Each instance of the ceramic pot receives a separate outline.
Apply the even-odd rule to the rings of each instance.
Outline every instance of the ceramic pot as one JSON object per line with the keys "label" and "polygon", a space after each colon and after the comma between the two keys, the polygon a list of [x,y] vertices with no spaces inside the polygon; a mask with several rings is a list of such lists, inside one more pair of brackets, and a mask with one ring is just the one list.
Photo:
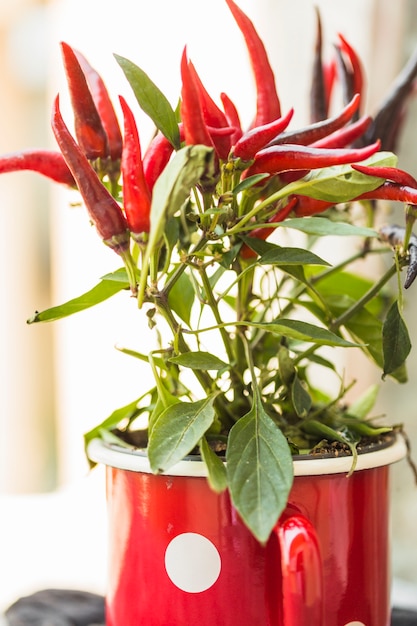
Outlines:
{"label": "ceramic pot", "polygon": [[145,455],[110,446],[98,440],[91,442],[88,451],[91,461],[106,464],[110,543],[108,587],[106,597],[106,626],[214,626],[390,626],[389,523],[389,465],[405,457],[406,447],[401,437],[387,448],[360,455],[355,473],[347,477],[352,457],[294,461],[295,477],[288,505],[265,546],[259,544],[245,527],[231,503],[228,493],[216,494],[209,487],[205,477],[205,466],[201,461],[184,460],[171,469],[168,475],[152,475]]}

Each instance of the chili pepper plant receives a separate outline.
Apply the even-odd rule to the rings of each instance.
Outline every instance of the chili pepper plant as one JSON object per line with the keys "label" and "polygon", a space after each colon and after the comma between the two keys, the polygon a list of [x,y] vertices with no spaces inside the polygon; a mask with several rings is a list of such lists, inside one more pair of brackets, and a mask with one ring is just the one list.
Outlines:
{"label": "chili pepper plant", "polygon": [[[127,448],[145,447],[153,472],[164,472],[189,454],[198,453],[207,467],[210,486],[219,492],[227,488],[242,519],[261,542],[266,540],[286,504],[293,478],[293,455],[316,454],[336,447],[352,455],[352,472],[362,444],[396,429],[372,418],[375,385],[349,406],[344,397],[354,384],[337,367],[340,351],[362,351],[387,376],[403,384],[407,378],[405,362],[411,346],[403,314],[403,286],[409,289],[417,272],[417,239],[411,230],[416,216],[417,181],[399,167],[394,152],[417,71],[417,59],[411,59],[379,111],[374,116],[363,112],[365,77],[359,57],[342,35],[336,44],[334,60],[323,59],[320,18],[317,14],[317,43],[312,57],[311,120],[301,129],[292,124],[294,108],[283,111],[267,51],[251,20],[233,0],[225,0],[245,41],[254,77],[254,117],[249,127],[242,127],[237,106],[226,93],[210,95],[185,48],[179,63],[182,90],[172,105],[146,73],[129,59],[114,56],[141,108],[152,119],[156,131],[149,145],[142,148],[134,113],[124,97],[112,101],[101,77],[79,51],[62,42],[61,50],[74,115],[73,130],[62,117],[58,95],[53,103],[52,126],[59,150],[30,150],[0,158],[0,173],[28,168],[79,191],[93,225],[115,259],[115,269],[79,298],[34,315],[29,323],[56,320],[123,293],[127,306],[146,310],[147,327],[139,330],[154,338],[154,348],[148,355],[126,347],[126,355],[152,370],[152,387],[132,389],[132,402],[109,415],[85,436],[87,444],[94,436]],[[404,224],[382,226],[379,208],[383,200],[404,203]],[[330,376],[336,381],[334,394],[319,387]],[[386,255],[385,264],[374,262]]]}

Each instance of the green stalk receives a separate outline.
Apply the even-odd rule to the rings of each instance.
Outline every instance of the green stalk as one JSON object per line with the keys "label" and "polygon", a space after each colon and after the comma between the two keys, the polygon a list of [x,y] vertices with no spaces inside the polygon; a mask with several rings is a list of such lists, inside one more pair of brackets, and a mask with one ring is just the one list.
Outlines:
{"label": "green stalk", "polygon": [[[186,269],[188,264],[181,262],[177,268],[166,282],[164,287],[161,292],[161,295],[167,298],[169,293]],[[197,243],[192,251],[187,256],[191,257],[199,251],[203,249],[208,242],[204,234]]]}
{"label": "green stalk", "polygon": [[129,248],[119,253],[123,261],[126,271],[132,295],[135,296],[137,295],[138,270]]}
{"label": "green stalk", "polygon": [[377,295],[385,284],[395,275],[397,268],[395,263],[376,284],[362,296],[358,301],[332,322],[331,329],[336,330],[340,328],[343,325]]}
{"label": "green stalk", "polygon": [[[182,353],[190,352],[190,348],[184,338],[184,335],[181,327],[177,321],[167,303],[166,297],[162,292],[158,296],[154,296],[153,301],[158,311],[168,324],[176,341],[179,352]],[[216,398],[214,402],[217,412],[221,417],[221,421],[226,425],[232,425],[235,421],[230,413],[228,405],[223,396],[221,395]],[[207,371],[199,370],[192,370],[194,375],[207,395],[212,394],[215,383]]]}
{"label": "green stalk", "polygon": [[[209,305],[215,319],[218,324],[222,324],[222,320],[219,312],[218,305],[213,293],[210,282],[204,267],[200,267],[199,270],[208,305]],[[219,330],[226,353],[230,364],[233,365],[235,358],[231,346],[231,339],[225,327],[219,326]]]}

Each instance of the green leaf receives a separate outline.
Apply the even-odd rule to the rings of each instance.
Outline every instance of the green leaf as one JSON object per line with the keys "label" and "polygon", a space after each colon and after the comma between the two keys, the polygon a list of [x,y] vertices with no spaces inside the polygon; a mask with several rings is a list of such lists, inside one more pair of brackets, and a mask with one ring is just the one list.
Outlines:
{"label": "green leaf", "polygon": [[195,370],[221,370],[229,367],[229,365],[218,358],[218,357],[207,352],[199,351],[194,352],[189,352],[170,358],[169,361],[182,366]]}
{"label": "green leaf", "polygon": [[171,289],[168,296],[168,303],[171,309],[189,326],[190,322],[192,307],[194,303],[194,289],[190,279],[185,273],[182,273]]}
{"label": "green leaf", "polygon": [[377,397],[379,389],[379,385],[371,385],[356,401],[350,404],[348,411],[349,415],[353,416],[359,419],[364,419],[370,412],[375,404]]}
{"label": "green leaf", "polygon": [[275,244],[255,237],[250,237],[242,235],[238,235],[240,239],[260,256],[267,253],[269,250],[273,250],[275,248]]}
{"label": "green leaf", "polygon": [[298,376],[296,374],[291,384],[291,398],[294,408],[296,412],[299,417],[306,417],[310,409],[312,404],[312,400],[309,394],[305,388],[302,384]]}
{"label": "green leaf", "polygon": [[[364,193],[377,188],[383,183],[385,179],[365,175],[356,171],[349,165],[342,165],[313,170],[301,180],[292,183],[285,188],[287,194],[295,193],[309,196],[310,197],[335,203],[335,204],[349,201]],[[397,163],[397,158],[393,153],[387,152],[379,152],[360,163],[369,166],[395,166]]]}
{"label": "green leaf", "polygon": [[257,260],[262,265],[318,265],[329,266],[330,264],[308,250],[290,247],[289,248],[277,246],[274,246],[274,248],[269,250]]}
{"label": "green leaf", "polygon": [[377,232],[373,229],[361,227],[344,222],[335,222],[323,217],[311,217],[288,219],[281,223],[286,227],[295,229],[310,235],[325,236],[349,236],[372,237],[374,238],[378,236]]}
{"label": "green leaf", "polygon": [[155,354],[151,352],[148,357],[148,360],[151,366],[156,384],[157,395],[154,407],[149,417],[149,421],[148,425],[149,435],[151,437],[154,426],[157,422],[164,411],[174,405],[180,403],[180,399],[168,389],[167,384],[170,383],[157,372],[157,358]]}
{"label": "green leaf", "polygon": [[[117,346],[117,350],[126,355],[131,356],[141,361],[145,362],[149,365],[149,354],[143,354],[131,349],[119,346]],[[156,366],[161,369],[166,370],[167,368],[166,364],[164,359],[153,356],[153,361]]]}
{"label": "green leaf", "polygon": [[375,426],[370,422],[348,415],[342,418],[345,429],[350,433],[352,437],[358,436],[363,437],[372,436],[370,437],[375,437],[381,434],[392,432],[393,428],[385,426],[381,427]]}
{"label": "green leaf", "polygon": [[230,431],[227,449],[227,469],[229,488],[233,503],[245,523],[260,542],[265,543],[268,539],[273,528],[286,505],[288,496],[293,480],[293,466],[291,453],[286,438],[265,411],[260,400],[255,399],[252,409],[247,415],[237,421]]}
{"label": "green leaf", "polygon": [[245,322],[245,325],[258,328],[294,339],[314,343],[318,345],[323,345],[349,347],[358,347],[360,344],[350,342],[324,328],[314,325],[310,323],[297,320],[287,319],[279,319],[268,323],[255,323]]}
{"label": "green leaf", "polygon": [[[105,420],[91,430],[84,434],[84,444],[86,450],[90,441],[101,436],[104,431],[109,431],[117,427],[122,421],[134,419],[140,412],[138,406],[144,396],[141,397],[126,405],[113,411]],[[148,391],[145,395],[148,395]]]}
{"label": "green leaf", "polygon": [[89,291],[78,297],[58,306],[46,310],[42,312],[36,312],[32,317],[27,320],[28,324],[58,320],[92,307],[108,299],[121,291],[129,288],[129,284],[125,271],[119,271],[103,277],[99,283]]}
{"label": "green leaf", "polygon": [[[358,345],[362,351],[374,361],[379,368],[383,369],[384,365],[382,336],[383,332],[383,325],[381,321],[373,312],[374,305],[369,302],[369,307],[359,310],[346,320],[344,325],[353,339],[358,342]],[[336,287],[334,296],[326,296],[326,303],[329,307],[336,317],[345,312],[357,299],[357,297],[351,298],[348,294],[337,296],[338,289]],[[407,373],[404,363],[400,367],[390,372],[390,376],[402,384],[407,381]]]}
{"label": "green leaf", "polygon": [[328,440],[329,441],[338,441],[345,444],[349,447],[352,454],[352,464],[348,474],[349,477],[353,472],[356,466],[358,454],[357,451],[357,444],[361,438],[355,433],[348,430],[350,429],[337,430],[317,420],[311,419],[304,422],[302,427],[307,433],[315,434]]}
{"label": "green leaf", "polygon": [[148,456],[152,470],[155,474],[166,471],[176,463],[180,461],[193,450],[213,422],[215,415],[213,402],[217,394],[213,394],[204,399],[196,402],[181,402],[170,406],[161,413],[154,425],[149,439]]}
{"label": "green leaf", "polygon": [[[142,267],[146,268],[152,255],[159,249],[167,221],[180,209],[188,198],[192,189],[202,177],[213,165],[214,153],[212,148],[200,145],[187,146],[179,150],[165,168],[157,180],[153,189],[150,217],[150,232]],[[145,271],[142,271],[138,289],[138,301],[141,306],[145,289],[147,276]]]}
{"label": "green leaf", "polygon": [[[315,282],[315,288],[324,298],[332,303],[332,307],[338,303],[343,303],[344,298],[350,298],[350,303],[344,308],[346,308],[362,297],[367,291],[373,287],[374,282],[366,277],[341,270],[334,272],[326,273]],[[386,301],[387,295],[384,289],[366,305],[368,310],[376,315],[380,314],[386,306]],[[311,266],[305,270],[308,277],[316,277],[321,271],[318,267]],[[341,308],[337,313],[337,317],[345,309]]]}
{"label": "green leaf", "polygon": [[398,307],[398,303],[394,302],[388,312],[383,328],[383,351],[384,359],[383,376],[390,374],[403,365],[411,349],[411,343],[406,325]]}
{"label": "green leaf", "polygon": [[206,465],[208,472],[208,481],[211,487],[215,492],[220,493],[227,488],[227,474],[225,465],[221,459],[212,449],[209,445],[205,437],[204,436],[201,440],[199,445],[202,458]]}
{"label": "green leaf", "polygon": [[239,193],[252,187],[261,181],[269,177],[269,174],[258,174],[249,177],[240,182],[233,190],[233,194],[236,195]]}
{"label": "green leaf", "polygon": [[171,143],[175,149],[180,149],[180,137],[178,125],[175,112],[165,96],[143,70],[127,59],[116,54],[115,57],[132,88],[138,102],[143,111],[151,118],[155,125],[165,136]]}

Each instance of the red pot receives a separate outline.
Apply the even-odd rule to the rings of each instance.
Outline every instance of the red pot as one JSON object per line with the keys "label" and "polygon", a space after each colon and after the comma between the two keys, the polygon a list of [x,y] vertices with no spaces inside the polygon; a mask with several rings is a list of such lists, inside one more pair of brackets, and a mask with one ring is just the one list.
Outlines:
{"label": "red pot", "polygon": [[98,440],[91,442],[88,453],[92,460],[107,465],[107,492],[109,515],[110,549],[109,578],[106,599],[106,626],[314,626],[390,626],[390,610],[388,465],[406,456],[404,441],[399,438],[388,448],[359,456],[357,470],[347,478],[352,458],[294,461],[295,478],[287,509],[280,519],[266,546],[260,545],[242,523],[227,494],[217,495],[208,487],[202,462],[193,460],[180,462],[166,475],[151,475],[146,456],[110,447]]}

